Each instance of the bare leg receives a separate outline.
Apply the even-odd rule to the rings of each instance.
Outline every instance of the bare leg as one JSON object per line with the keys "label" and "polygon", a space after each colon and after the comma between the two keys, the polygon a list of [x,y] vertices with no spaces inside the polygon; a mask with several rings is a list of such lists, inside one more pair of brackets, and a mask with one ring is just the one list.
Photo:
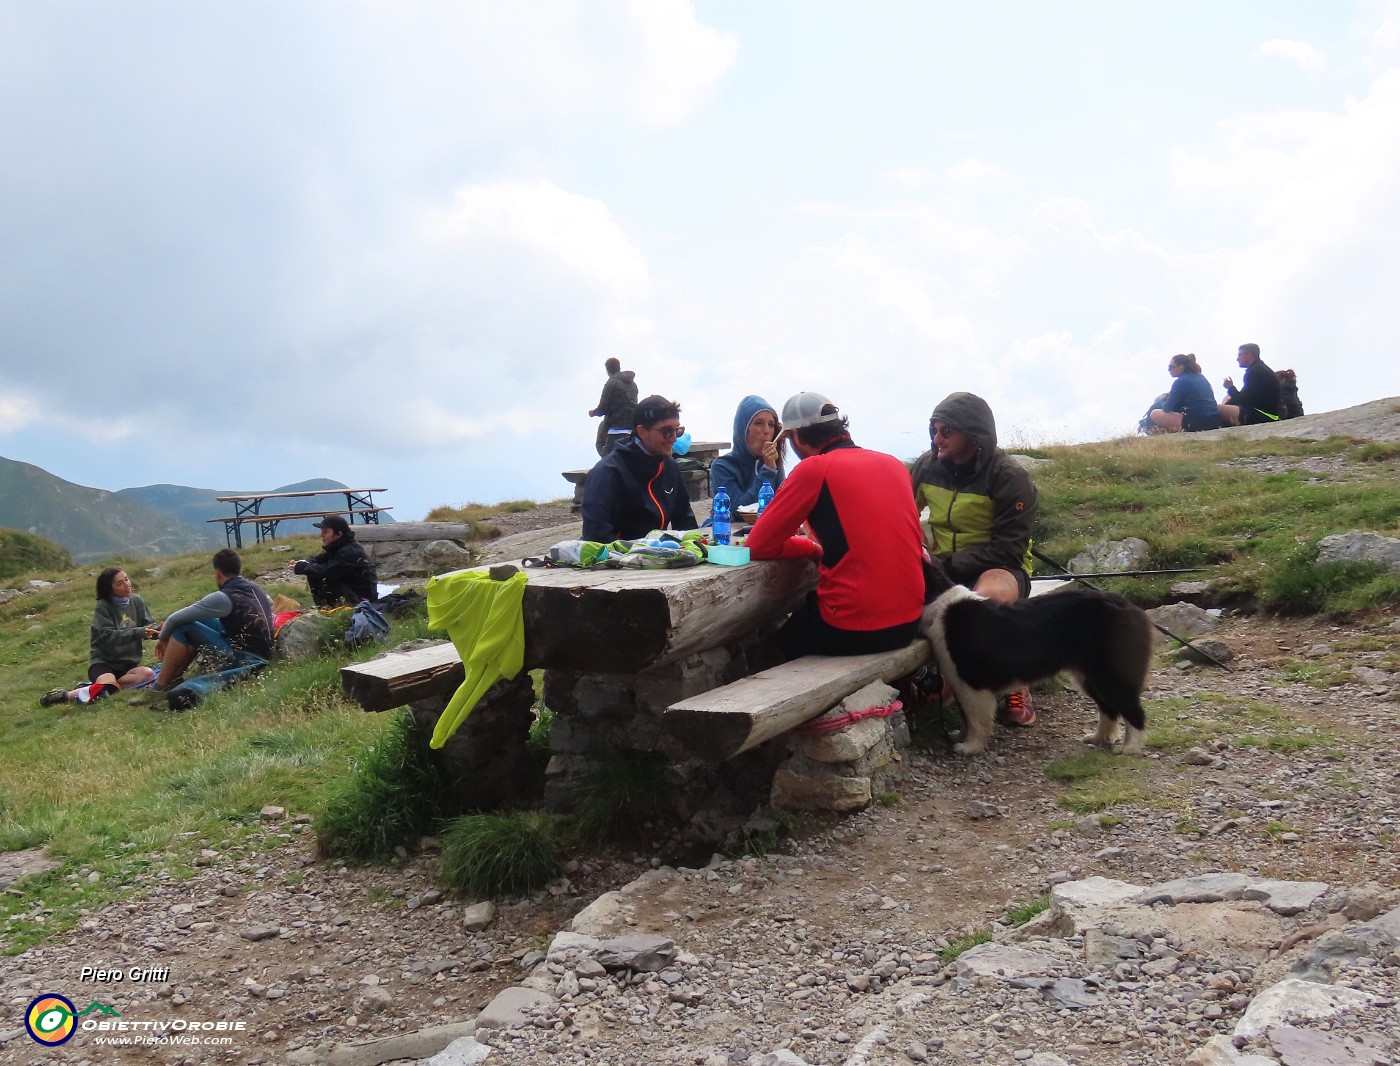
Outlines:
{"label": "bare leg", "polygon": [[1240,409],[1237,405],[1225,404],[1217,404],[1217,408],[1223,423],[1227,425],[1234,426],[1240,424]]}
{"label": "bare leg", "polygon": [[184,644],[174,638],[168,641],[162,663],[162,670],[159,688],[168,689],[179,683],[185,671],[197,656],[197,647]]}
{"label": "bare leg", "polygon": [[[122,689],[129,689],[145,683],[155,675],[152,668],[144,666],[137,666],[128,671],[119,678],[112,681]],[[102,675],[106,677],[111,675]]]}
{"label": "bare leg", "polygon": [[1149,418],[1153,424],[1166,432],[1182,432],[1184,415],[1180,413],[1171,413],[1157,409],[1150,412]]}
{"label": "bare leg", "polygon": [[1003,569],[990,569],[981,574],[973,587],[973,591],[993,601],[1004,603],[1015,603],[1020,597],[1020,589],[1016,578],[1010,571]]}

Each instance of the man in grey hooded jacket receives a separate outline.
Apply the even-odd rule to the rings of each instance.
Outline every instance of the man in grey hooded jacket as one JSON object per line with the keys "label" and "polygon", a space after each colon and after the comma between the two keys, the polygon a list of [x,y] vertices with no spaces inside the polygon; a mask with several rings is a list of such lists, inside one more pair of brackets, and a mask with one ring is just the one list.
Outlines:
{"label": "man in grey hooded jacket", "polygon": [[[1027,473],[998,447],[995,422],[989,405],[982,398],[967,392],[954,392],[939,403],[930,418],[931,449],[916,461],[911,474],[916,507],[929,511],[924,533],[930,552],[940,560],[953,580],[992,600],[1011,603],[1030,594],[1031,532],[1037,507],[1037,493]],[[1028,690],[1008,695],[1006,717],[1012,724],[1028,725],[1035,721]]]}

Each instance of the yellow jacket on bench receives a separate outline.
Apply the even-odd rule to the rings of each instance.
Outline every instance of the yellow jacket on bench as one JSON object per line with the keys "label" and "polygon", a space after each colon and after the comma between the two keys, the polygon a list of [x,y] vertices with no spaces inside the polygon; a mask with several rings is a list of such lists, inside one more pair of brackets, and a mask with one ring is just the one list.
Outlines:
{"label": "yellow jacket on bench", "polygon": [[486,571],[460,571],[430,578],[426,590],[429,628],[447,631],[465,667],[466,678],[441,714],[429,746],[438,750],[453,735],[489,688],[499,679],[514,679],[522,669],[524,656],[523,595],[528,579],[519,571],[506,580],[492,580]]}

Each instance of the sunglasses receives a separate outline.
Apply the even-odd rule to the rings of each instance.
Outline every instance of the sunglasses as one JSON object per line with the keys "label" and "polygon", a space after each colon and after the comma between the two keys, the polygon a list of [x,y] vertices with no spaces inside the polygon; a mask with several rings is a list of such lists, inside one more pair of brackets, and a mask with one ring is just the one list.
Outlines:
{"label": "sunglasses", "polygon": [[955,427],[945,426],[936,426],[931,428],[931,438],[942,438],[946,439],[951,437],[958,432]]}
{"label": "sunglasses", "polygon": [[673,440],[686,432],[684,425],[676,427],[646,427],[651,431],[660,434],[666,440]]}

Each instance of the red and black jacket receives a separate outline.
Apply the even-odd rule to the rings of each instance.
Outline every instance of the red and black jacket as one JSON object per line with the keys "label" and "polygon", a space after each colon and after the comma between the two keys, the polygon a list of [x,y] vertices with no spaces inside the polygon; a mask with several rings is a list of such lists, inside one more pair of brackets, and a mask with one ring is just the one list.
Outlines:
{"label": "red and black jacket", "polygon": [[[818,607],[823,621],[841,630],[869,631],[907,624],[918,618],[923,606],[922,534],[909,490],[909,475],[903,463],[889,455],[856,447],[847,437],[828,445],[819,455],[805,458],[791,471],[751,531],[747,543],[752,559],[819,557]],[[794,535],[805,521],[816,540]]]}

